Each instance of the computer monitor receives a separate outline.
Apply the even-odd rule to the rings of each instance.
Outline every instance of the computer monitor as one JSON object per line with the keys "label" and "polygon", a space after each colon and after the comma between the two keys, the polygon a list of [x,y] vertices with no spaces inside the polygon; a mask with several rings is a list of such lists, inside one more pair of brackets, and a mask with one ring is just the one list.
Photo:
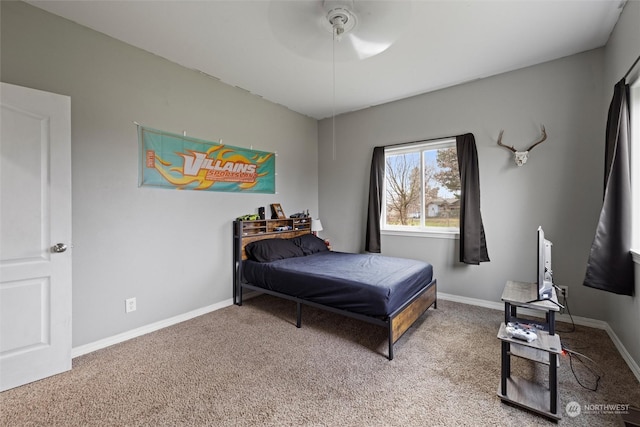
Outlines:
{"label": "computer monitor", "polygon": [[540,225],[537,231],[538,238],[537,241],[537,275],[538,293],[539,299],[550,299],[552,296],[553,283],[551,263],[551,254],[552,242],[545,239],[544,231]]}

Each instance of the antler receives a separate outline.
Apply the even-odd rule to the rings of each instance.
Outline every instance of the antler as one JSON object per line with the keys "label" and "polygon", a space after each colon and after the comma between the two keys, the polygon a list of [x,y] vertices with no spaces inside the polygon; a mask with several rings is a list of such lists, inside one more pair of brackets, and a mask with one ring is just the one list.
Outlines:
{"label": "antler", "polygon": [[[546,131],[544,126],[542,126],[542,135],[540,139],[532,145],[526,150],[523,151],[527,152],[533,149],[533,148],[541,143],[547,139],[547,136]],[[518,151],[512,146],[509,146],[502,143],[502,136],[504,131],[502,130],[501,129],[499,136],[497,143],[497,144],[506,148],[510,150],[514,153]]]}
{"label": "antler", "polygon": [[[510,150],[515,153],[517,150],[512,146],[508,146],[502,143],[502,136],[504,131],[502,130],[501,129],[499,136],[497,143],[497,144],[506,148]],[[546,139],[546,136],[545,137]]]}
{"label": "antler", "polygon": [[527,149],[526,151],[529,151],[533,149],[533,148],[541,143],[547,139],[547,136],[546,131],[544,125],[542,127],[542,134],[541,138]]}

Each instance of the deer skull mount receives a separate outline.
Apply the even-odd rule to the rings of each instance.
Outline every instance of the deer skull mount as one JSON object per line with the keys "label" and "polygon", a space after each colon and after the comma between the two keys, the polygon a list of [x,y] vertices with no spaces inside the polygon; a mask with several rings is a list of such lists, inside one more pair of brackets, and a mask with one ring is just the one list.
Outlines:
{"label": "deer skull mount", "polygon": [[525,164],[527,162],[528,158],[529,151],[528,150],[523,152],[517,151],[514,152],[514,159],[517,165],[517,166],[521,166]]}
{"label": "deer skull mount", "polygon": [[502,136],[504,131],[501,129],[497,143],[497,144],[508,149],[514,153],[514,159],[518,167],[524,165],[527,161],[529,152],[536,146],[546,140],[547,136],[546,131],[544,126],[542,126],[542,134],[539,140],[532,144],[527,150],[523,151],[518,151],[512,146],[508,146],[502,143]]}

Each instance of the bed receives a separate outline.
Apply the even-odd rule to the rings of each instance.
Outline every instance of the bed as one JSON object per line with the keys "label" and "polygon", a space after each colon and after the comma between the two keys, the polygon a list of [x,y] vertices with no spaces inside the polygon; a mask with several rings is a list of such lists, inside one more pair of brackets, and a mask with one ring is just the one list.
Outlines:
{"label": "bed", "polygon": [[388,328],[388,359],[392,360],[394,356],[394,344],[429,307],[437,308],[436,285],[431,265],[422,261],[369,254],[358,254],[330,251],[322,240],[309,233],[309,230],[286,230],[278,232],[247,235],[243,230],[242,221],[234,221],[234,275],[233,296],[235,305],[242,306],[243,290],[251,290],[294,301],[296,305],[296,327],[301,328],[302,304],[337,313]]}

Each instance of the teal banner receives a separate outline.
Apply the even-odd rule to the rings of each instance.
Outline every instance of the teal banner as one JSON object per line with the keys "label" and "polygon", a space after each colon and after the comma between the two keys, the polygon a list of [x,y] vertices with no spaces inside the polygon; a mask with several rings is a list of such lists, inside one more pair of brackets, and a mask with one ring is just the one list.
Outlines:
{"label": "teal banner", "polygon": [[254,193],[275,193],[275,154],[225,145],[138,126],[138,135],[140,151],[139,185],[194,190]]}

